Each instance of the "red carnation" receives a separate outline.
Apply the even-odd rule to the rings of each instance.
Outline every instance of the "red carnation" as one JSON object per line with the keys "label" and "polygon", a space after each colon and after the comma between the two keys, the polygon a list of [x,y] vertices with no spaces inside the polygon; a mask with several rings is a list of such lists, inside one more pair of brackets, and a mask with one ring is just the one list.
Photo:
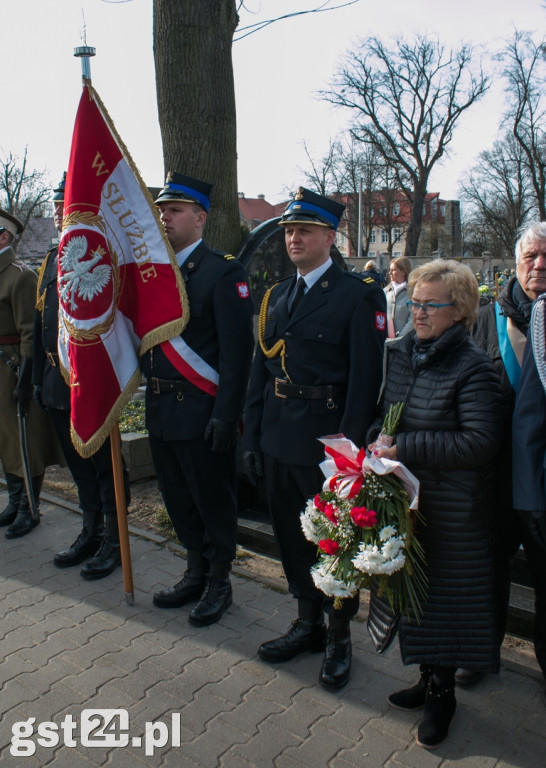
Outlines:
{"label": "red carnation", "polygon": [[322,551],[329,555],[333,555],[337,554],[340,548],[338,543],[334,540],[330,539],[323,539],[319,541],[319,546]]}
{"label": "red carnation", "polygon": [[321,495],[317,493],[314,498],[314,505],[319,511],[323,511],[325,505],[325,501],[321,499]]}
{"label": "red carnation", "polygon": [[373,528],[377,523],[377,516],[375,510],[369,510],[364,507],[353,507],[350,514],[352,519],[355,524],[362,528]]}
{"label": "red carnation", "polygon": [[326,503],[322,510],[327,519],[335,525],[339,524],[336,512],[336,507],[330,503]]}

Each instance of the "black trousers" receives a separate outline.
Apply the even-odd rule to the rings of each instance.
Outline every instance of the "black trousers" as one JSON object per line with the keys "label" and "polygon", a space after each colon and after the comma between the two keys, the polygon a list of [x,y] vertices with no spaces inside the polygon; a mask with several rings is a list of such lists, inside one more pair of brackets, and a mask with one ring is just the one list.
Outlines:
{"label": "black trousers", "polygon": [[336,611],[333,606],[333,598],[329,598],[314,585],[310,572],[311,567],[317,562],[317,546],[305,538],[300,523],[300,514],[305,509],[306,501],[321,490],[324,478],[318,466],[291,465],[282,463],[270,456],[264,455],[264,463],[266,495],[283,567],[291,594],[298,599],[321,607],[327,615],[341,619],[350,619],[356,614],[359,604],[359,596],[343,600],[342,608]]}
{"label": "black trousers", "polygon": [[536,536],[526,525],[521,524],[521,535],[531,579],[535,594],[534,644],[536,657],[545,679],[546,679],[546,549],[538,543]]}
{"label": "black trousers", "polygon": [[[108,438],[97,452],[89,458],[82,458],[73,446],[70,435],[70,411],[48,408],[47,412],[52,422],[59,439],[69,470],[77,487],[81,511],[93,512],[116,515],[115,493],[111,453],[110,439]],[[130,502],[130,490],[128,473],[124,462],[123,467],[125,494],[127,507]]]}
{"label": "black trousers", "polygon": [[180,441],[164,441],[150,434],[150,446],[159,486],[167,511],[179,539],[186,549],[200,552],[210,564],[231,563],[236,554],[237,513],[235,448],[222,453],[213,453],[210,448],[210,441],[199,439]]}

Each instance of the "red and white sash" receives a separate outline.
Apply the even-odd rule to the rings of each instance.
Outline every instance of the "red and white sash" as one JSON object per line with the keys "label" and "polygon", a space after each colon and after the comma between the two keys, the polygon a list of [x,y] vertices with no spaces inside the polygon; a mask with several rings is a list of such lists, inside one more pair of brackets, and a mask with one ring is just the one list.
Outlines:
{"label": "red and white sash", "polygon": [[160,344],[161,349],[174,367],[189,381],[194,385],[206,393],[213,396],[217,395],[219,379],[219,373],[213,368],[194,351],[186,343],[180,335]]}

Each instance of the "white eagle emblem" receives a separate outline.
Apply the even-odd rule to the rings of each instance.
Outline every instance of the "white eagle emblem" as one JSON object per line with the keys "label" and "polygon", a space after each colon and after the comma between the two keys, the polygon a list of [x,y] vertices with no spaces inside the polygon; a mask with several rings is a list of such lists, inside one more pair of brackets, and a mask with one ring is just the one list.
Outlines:
{"label": "white eagle emblem", "polygon": [[70,309],[75,310],[78,306],[75,301],[76,296],[89,301],[99,294],[109,282],[112,270],[109,265],[104,265],[95,266],[101,259],[105,252],[100,246],[96,250],[91,252],[91,259],[83,261],[89,245],[85,236],[78,236],[71,239],[62,252],[60,263],[63,273],[59,278],[59,295],[64,302],[70,302]]}

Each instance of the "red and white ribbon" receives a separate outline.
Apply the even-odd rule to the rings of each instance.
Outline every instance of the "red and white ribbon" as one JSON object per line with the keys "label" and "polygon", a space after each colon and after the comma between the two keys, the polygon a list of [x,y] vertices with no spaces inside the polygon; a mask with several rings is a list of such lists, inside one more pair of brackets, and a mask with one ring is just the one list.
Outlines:
{"label": "red and white ribbon", "polygon": [[382,475],[392,473],[400,479],[410,498],[410,509],[418,509],[419,481],[402,463],[384,458],[368,457],[364,448],[358,449],[351,441],[340,434],[328,436],[319,439],[325,446],[326,460],[321,463],[320,467],[326,479],[323,485],[323,491],[335,492],[340,498],[354,498],[360,492],[366,474],[371,471],[378,475]]}

